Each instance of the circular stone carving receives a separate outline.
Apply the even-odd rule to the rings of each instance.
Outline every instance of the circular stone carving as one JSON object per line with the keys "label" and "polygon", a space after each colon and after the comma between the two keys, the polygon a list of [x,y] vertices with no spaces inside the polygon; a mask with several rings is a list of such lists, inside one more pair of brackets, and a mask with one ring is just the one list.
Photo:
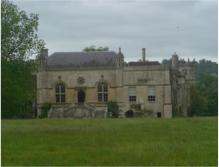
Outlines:
{"label": "circular stone carving", "polygon": [[83,84],[85,81],[86,80],[82,77],[78,77],[77,81],[79,85],[80,84]]}

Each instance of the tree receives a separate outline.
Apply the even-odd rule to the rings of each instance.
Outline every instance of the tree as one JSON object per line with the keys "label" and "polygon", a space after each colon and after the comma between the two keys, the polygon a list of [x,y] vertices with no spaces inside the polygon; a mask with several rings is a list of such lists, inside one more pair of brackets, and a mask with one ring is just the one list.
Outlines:
{"label": "tree", "polygon": [[86,52],[90,52],[103,51],[109,51],[109,48],[108,47],[104,47],[100,46],[101,47],[96,48],[96,46],[92,45],[93,46],[86,47],[82,50]]}
{"label": "tree", "polygon": [[38,19],[38,14],[32,14],[28,15],[25,11],[19,9],[16,5],[11,2],[7,0],[1,0],[1,8],[2,34],[1,39],[2,47],[1,51],[2,59],[1,63],[2,69],[2,118],[17,117],[26,117],[30,115],[32,105],[33,91],[33,86],[32,73],[35,69],[35,62],[29,59],[31,56],[39,54],[39,52],[44,46],[44,41],[39,39],[37,35]]}
{"label": "tree", "polygon": [[197,86],[201,96],[205,97],[207,99],[208,103],[208,108],[207,115],[210,116],[217,115],[218,107],[218,78],[209,74],[205,73],[198,75],[198,79]]}
{"label": "tree", "polygon": [[117,103],[112,101],[111,101],[107,103],[108,113],[111,113],[113,117],[118,118],[119,114],[119,107]]}
{"label": "tree", "polygon": [[189,115],[192,116],[205,116],[209,114],[207,114],[208,110],[208,106],[207,99],[203,96],[202,96],[196,86],[192,86],[194,87],[191,87],[191,106]]}

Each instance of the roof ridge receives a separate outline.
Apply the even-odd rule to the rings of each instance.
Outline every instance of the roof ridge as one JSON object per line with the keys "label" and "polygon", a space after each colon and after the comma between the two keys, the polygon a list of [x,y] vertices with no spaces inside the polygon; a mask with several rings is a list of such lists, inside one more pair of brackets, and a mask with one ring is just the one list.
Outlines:
{"label": "roof ridge", "polygon": [[114,51],[93,51],[89,52],[83,51],[76,51],[70,52],[62,51],[64,52],[61,51],[59,52],[54,52],[51,54],[58,53],[104,53],[102,52],[111,53],[109,52],[117,53]]}

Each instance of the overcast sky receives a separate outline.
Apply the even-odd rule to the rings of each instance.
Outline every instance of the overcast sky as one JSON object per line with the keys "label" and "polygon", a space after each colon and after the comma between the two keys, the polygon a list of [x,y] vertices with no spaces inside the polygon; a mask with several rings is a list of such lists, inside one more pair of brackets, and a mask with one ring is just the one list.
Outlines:
{"label": "overcast sky", "polygon": [[184,0],[180,1],[172,0],[119,0],[61,0],[38,0],[34,1],[26,0],[13,0],[18,7],[28,12],[39,14],[39,26],[38,35],[46,42],[46,46],[49,50],[49,54],[61,51],[81,51],[84,47],[92,45],[101,46],[108,46],[111,50],[118,51],[118,48],[121,47],[127,61],[141,59],[141,48],[146,47],[146,59],[151,60],[161,60],[165,58],[170,58],[172,54],[176,51],[180,58],[200,59],[205,58],[217,61],[217,49],[218,29],[217,0]]}

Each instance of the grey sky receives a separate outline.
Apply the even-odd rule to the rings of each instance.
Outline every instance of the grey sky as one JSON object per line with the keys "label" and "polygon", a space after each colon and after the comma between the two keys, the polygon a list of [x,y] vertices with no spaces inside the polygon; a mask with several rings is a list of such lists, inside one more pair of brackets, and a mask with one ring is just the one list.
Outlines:
{"label": "grey sky", "polygon": [[217,62],[217,49],[218,29],[217,0],[189,0],[178,1],[170,0],[166,1],[152,0],[74,0],[57,1],[59,0],[36,1],[22,0],[23,1],[16,0],[15,4],[25,11],[39,14],[39,36],[46,41],[46,46],[49,50],[49,54],[59,51],[81,51],[84,47],[92,45],[101,46],[107,46],[112,50],[118,51],[118,47],[121,47],[126,61],[133,60],[137,60],[141,58],[141,48],[146,47],[146,59],[153,60],[161,60],[165,58],[169,58],[176,51],[179,56],[184,58],[197,59],[206,58]]}

